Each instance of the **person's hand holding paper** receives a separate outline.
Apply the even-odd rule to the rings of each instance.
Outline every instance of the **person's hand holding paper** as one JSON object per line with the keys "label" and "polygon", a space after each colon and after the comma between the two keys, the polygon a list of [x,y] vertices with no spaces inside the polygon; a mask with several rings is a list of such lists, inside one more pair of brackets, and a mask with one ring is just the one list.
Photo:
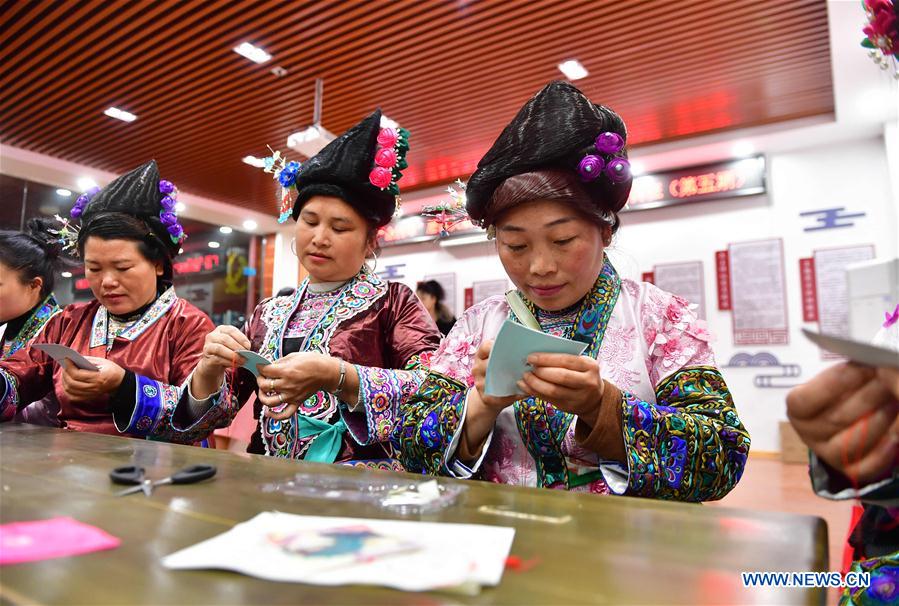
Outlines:
{"label": "person's hand holding paper", "polygon": [[[508,396],[525,393],[525,387],[520,384],[524,376],[533,369],[528,357],[535,354],[566,354],[570,356],[579,356],[587,346],[583,343],[557,337],[531,329],[506,319],[499,332],[491,352],[487,368],[484,394],[490,396]],[[558,363],[559,358],[544,358],[546,364]],[[552,373],[542,380],[554,377],[559,378],[557,373]],[[537,386],[544,387],[542,383],[536,382],[531,389]]]}
{"label": "person's hand holding paper", "polygon": [[534,395],[556,403],[550,394],[561,402],[560,409],[582,409],[586,398],[595,398],[594,406],[599,404],[601,392],[596,396],[592,390],[576,393],[592,367],[595,380],[602,386],[596,361],[580,356],[587,344],[551,336],[507,320],[501,328],[495,341],[483,341],[476,354],[472,373],[476,388],[470,391],[463,433],[457,456],[464,461],[474,460],[478,457],[499,413],[505,408],[525,396]]}

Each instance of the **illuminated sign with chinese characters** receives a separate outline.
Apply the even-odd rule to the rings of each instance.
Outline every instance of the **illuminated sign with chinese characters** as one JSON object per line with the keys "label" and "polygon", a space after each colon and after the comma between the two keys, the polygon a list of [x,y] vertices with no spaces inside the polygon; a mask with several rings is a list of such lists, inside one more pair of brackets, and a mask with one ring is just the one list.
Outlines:
{"label": "illuminated sign with chinese characters", "polygon": [[692,167],[642,176],[635,178],[629,199],[624,211],[636,211],[689,202],[738,197],[765,193],[765,162],[763,156],[746,159]]}
{"label": "illuminated sign with chinese characters", "polygon": [[[678,204],[761,194],[766,192],[764,156],[690,167],[635,177],[628,202],[622,212],[645,210]],[[379,232],[379,242],[382,247],[403,244],[408,244],[435,239],[441,227],[432,219],[427,219],[418,214],[410,214],[392,222]],[[468,220],[453,226],[449,231],[450,237],[483,231]],[[449,197],[445,195],[437,195],[422,202],[436,204]]]}

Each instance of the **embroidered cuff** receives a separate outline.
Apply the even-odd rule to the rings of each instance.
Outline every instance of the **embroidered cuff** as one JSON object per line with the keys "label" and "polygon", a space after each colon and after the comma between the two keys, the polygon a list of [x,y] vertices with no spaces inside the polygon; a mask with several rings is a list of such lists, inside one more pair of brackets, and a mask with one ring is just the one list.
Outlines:
{"label": "embroidered cuff", "polygon": [[481,450],[481,453],[476,461],[472,465],[468,465],[464,463],[455,456],[463,431],[468,404],[468,395],[474,387],[471,387],[466,395],[461,416],[462,421],[454,434],[446,451],[444,462],[450,476],[460,479],[468,479],[478,472],[482,464],[491,443],[494,432],[494,428],[490,431]]}
{"label": "embroidered cuff", "polygon": [[0,367],[0,382],[2,382],[2,397],[0,397],[0,422],[7,422],[14,418],[18,408],[18,392],[15,377]]}
{"label": "embroidered cuff", "polygon": [[[222,383],[217,391],[202,399],[196,398],[191,391],[191,383],[192,373],[186,381],[186,388],[187,396],[186,400],[187,412],[187,417],[191,424],[195,422],[201,418],[211,410],[218,402],[225,386],[225,381],[224,377]],[[179,404],[178,409],[183,405]]]}
{"label": "embroidered cuff", "polygon": [[[129,418],[114,411],[113,416],[117,430],[121,433],[127,433],[139,437],[146,437],[157,423],[163,411],[162,398],[163,384],[147,377],[135,373],[134,405]],[[127,419],[127,425],[123,422]]]}
{"label": "embroidered cuff", "polygon": [[388,441],[394,428],[396,408],[416,391],[423,381],[425,375],[423,371],[409,371],[354,365],[358,376],[359,384],[358,400],[356,405],[351,407],[348,403],[341,401],[341,413],[354,439],[361,444],[368,444]]}
{"label": "embroidered cuff", "polygon": [[592,427],[578,417],[575,427],[575,437],[578,443],[583,447],[598,454],[603,461],[625,463],[626,457],[622,428],[623,415],[622,410],[622,393],[616,386],[604,380],[605,385],[596,421]]}

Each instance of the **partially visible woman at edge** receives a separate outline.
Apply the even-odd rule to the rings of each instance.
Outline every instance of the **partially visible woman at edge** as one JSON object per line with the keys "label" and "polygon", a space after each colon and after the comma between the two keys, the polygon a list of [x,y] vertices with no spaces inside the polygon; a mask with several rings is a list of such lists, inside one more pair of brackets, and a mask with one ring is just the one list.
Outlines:
{"label": "partially visible woman at edge", "polygon": [[[53,293],[55,276],[61,265],[62,246],[50,231],[52,225],[47,220],[36,218],[28,220],[24,232],[8,230],[0,231],[0,326],[1,360],[8,358],[27,345],[42,329],[48,320],[61,310]],[[54,398],[45,398],[40,401],[24,405],[15,414],[15,421],[39,425],[58,426],[58,407]]]}
{"label": "partially visible woman at edge", "polygon": [[[377,249],[377,230],[389,222],[396,210],[399,172],[404,167],[408,133],[380,128],[379,109],[334,141],[300,167],[297,163],[283,163],[275,175],[290,197],[280,219],[294,217],[296,253],[309,276],[293,294],[262,301],[242,331],[232,327],[220,327],[207,336],[203,356],[190,381],[192,401],[206,401],[206,408],[190,410],[190,430],[197,435],[228,424],[253,393],[257,394],[254,415],[259,420],[248,449],[252,453],[330,463],[335,462],[399,470],[387,440],[393,428],[395,407],[421,384],[427,359],[439,343],[440,336],[418,299],[406,285],[384,282],[364,263]],[[258,378],[245,368],[236,368],[239,350],[252,350],[273,363],[259,367]]]}
{"label": "partially visible woman at edge", "polygon": [[79,252],[95,301],[70,305],[50,319],[32,343],[62,344],[79,352],[97,367],[98,371],[78,369],[68,359],[61,365],[35,347],[25,347],[0,363],[0,417],[9,420],[20,406],[50,395],[59,405],[58,420],[68,429],[190,443],[194,441],[188,433],[169,431],[169,420],[183,394],[182,385],[202,354],[202,342],[189,336],[208,333],[214,327],[206,314],[177,296],[172,286],[173,262],[185,235],[174,211],[176,190],[172,183],[161,178],[153,160],[112,181],[103,189],[96,188],[79,197],[71,212],[73,223],[67,221],[57,232],[61,240]]}
{"label": "partially visible woman at edge", "polygon": [[[500,483],[688,501],[719,500],[739,481],[751,443],[723,379],[716,367],[707,332],[686,301],[648,284],[620,278],[605,254],[630,191],[631,179],[625,151],[626,129],[620,117],[608,107],[595,105],[571,84],[554,81],[528,102],[481,160],[466,189],[468,214],[495,235],[500,261],[517,289],[520,305],[510,305],[503,296],[493,297],[465,311],[432,359],[429,375],[419,392],[402,406],[400,423],[393,440],[408,471],[481,478]],[[529,318],[545,332],[588,344],[584,355],[534,354],[527,359],[532,369],[517,381],[517,394],[501,398],[485,394],[485,374],[494,341],[504,321],[530,323]]]}

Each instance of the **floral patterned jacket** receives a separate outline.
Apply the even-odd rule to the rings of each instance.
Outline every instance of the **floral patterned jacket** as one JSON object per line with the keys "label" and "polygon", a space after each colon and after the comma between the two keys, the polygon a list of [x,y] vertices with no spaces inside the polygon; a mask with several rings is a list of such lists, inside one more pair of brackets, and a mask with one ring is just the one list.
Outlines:
{"label": "floral patterned jacket", "polygon": [[[708,333],[687,302],[650,284],[620,279],[608,260],[598,279],[606,308],[595,336],[602,377],[620,389],[620,427],[626,455],[624,461],[607,461],[583,446],[575,434],[577,419],[546,404],[544,414],[520,414],[512,405],[501,412],[480,458],[471,468],[454,457],[465,416],[467,392],[473,388],[472,369],[475,352],[483,340],[494,339],[511,310],[503,297],[493,297],[467,310],[431,359],[430,373],[417,394],[401,406],[399,426],[392,437],[406,470],[463,477],[475,475],[494,482],[690,501],[717,500],[730,491],[742,475],[751,441],[737,414],[731,395],[715,364]],[[547,484],[540,473],[554,449],[566,469],[569,481]],[[550,435],[549,448],[539,449],[532,443]]]}

